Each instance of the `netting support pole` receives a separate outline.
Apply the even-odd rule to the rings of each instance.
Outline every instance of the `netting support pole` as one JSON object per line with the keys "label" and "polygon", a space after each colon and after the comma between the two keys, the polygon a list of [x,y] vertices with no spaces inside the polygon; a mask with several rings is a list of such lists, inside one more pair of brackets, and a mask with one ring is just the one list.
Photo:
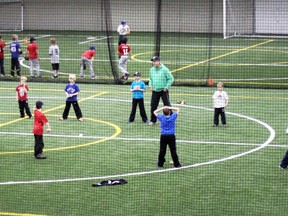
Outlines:
{"label": "netting support pole", "polygon": [[227,15],[226,11],[227,9],[226,4],[226,0],[223,0],[223,38],[226,39],[227,38],[226,35],[227,35],[226,32],[227,31],[226,26],[227,26],[226,23],[226,13]]}
{"label": "netting support pole", "polygon": [[21,3],[21,31],[25,30],[24,29],[24,23],[23,25],[24,19],[24,1],[22,0]]}
{"label": "netting support pole", "polygon": [[156,29],[155,48],[155,54],[153,55],[157,56],[160,56],[161,40],[161,17],[162,9],[161,11],[162,5],[162,0],[156,0],[156,15],[155,13],[156,19],[156,27],[155,31]]}

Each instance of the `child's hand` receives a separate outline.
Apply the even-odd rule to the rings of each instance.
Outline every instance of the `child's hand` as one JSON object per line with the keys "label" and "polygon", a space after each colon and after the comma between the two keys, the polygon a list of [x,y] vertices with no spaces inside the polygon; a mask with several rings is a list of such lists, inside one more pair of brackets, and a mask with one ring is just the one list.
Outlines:
{"label": "child's hand", "polygon": [[47,128],[47,132],[51,132],[51,128]]}

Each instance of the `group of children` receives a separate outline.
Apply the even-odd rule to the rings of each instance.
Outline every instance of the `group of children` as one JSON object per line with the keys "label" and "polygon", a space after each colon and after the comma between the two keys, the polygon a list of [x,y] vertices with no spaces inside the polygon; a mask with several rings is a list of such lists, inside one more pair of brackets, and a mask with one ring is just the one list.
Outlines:
{"label": "group of children", "polygon": [[[24,56],[25,60],[29,60],[30,64],[30,70],[29,68],[31,79],[32,81],[34,78],[34,70],[36,70],[37,75],[38,79],[42,78],[41,76],[39,58],[38,44],[36,42],[37,38],[32,37],[28,40],[31,42],[27,45],[25,57]],[[19,59],[20,56],[23,52],[20,44],[18,41],[18,37],[15,33],[12,36],[12,41],[10,44],[9,48],[11,56],[11,67],[10,74],[11,72],[11,77],[15,77],[15,71],[19,78],[21,75],[21,71]],[[57,78],[59,71],[59,55],[60,51],[55,38],[51,38],[50,41],[51,46],[49,48],[49,56],[51,57],[52,75],[53,78]],[[6,44],[3,42],[1,34],[0,36],[0,68],[1,76],[3,77],[5,76],[4,65],[4,51]]]}
{"label": "group of children", "polygon": [[[177,167],[181,167],[176,150],[175,128],[176,126],[175,122],[178,116],[179,110],[178,108],[165,106],[154,111],[154,115],[158,118],[161,123],[160,151],[158,158],[158,167],[163,167],[167,145],[169,145],[174,166]],[[146,90],[146,85],[141,79],[141,73],[137,71],[134,75],[135,79],[130,86],[130,91],[132,94],[132,107],[128,122],[129,123],[134,122],[136,113],[137,106],[139,105],[140,115],[142,119],[143,123],[149,123],[146,113],[144,103],[144,93]],[[35,140],[34,153],[35,158],[40,159],[45,159],[46,157],[43,153],[44,144],[43,139],[43,130],[44,124],[47,124],[47,131],[50,132],[51,128],[45,115],[41,110],[44,102],[37,101],[34,108],[34,127],[33,131]],[[66,103],[63,114],[59,119],[60,121],[67,120],[71,106],[73,106],[76,116],[79,121],[83,121],[83,117],[82,112],[78,103],[78,96],[80,89],[76,81],[76,75],[70,73],[69,78],[69,83],[66,85],[64,90],[66,95]],[[225,108],[228,104],[228,94],[223,90],[224,86],[220,81],[217,86],[218,90],[213,94],[214,122],[213,126],[218,126],[219,122],[219,115],[221,115],[221,119],[223,126],[226,126]],[[33,118],[29,108],[27,92],[30,90],[26,83],[27,79],[25,76],[21,76],[20,83],[16,88],[16,97],[18,101],[20,113],[20,119],[25,117],[24,109],[29,118]],[[163,110],[163,115],[158,113]],[[171,112],[175,110],[175,114]]]}
{"label": "group of children", "polygon": [[[167,106],[161,108],[154,111],[154,114],[160,122],[161,131],[160,144],[160,149],[157,163],[158,167],[162,167],[165,161],[165,157],[167,145],[169,145],[173,161],[174,167],[181,167],[176,150],[176,140],[175,135],[176,121],[179,112],[179,108]],[[146,90],[146,85],[141,79],[141,73],[137,71],[134,75],[134,80],[130,87],[130,91],[132,94],[132,107],[128,121],[128,123],[134,122],[136,113],[137,106],[139,105],[140,115],[142,119],[143,123],[149,124],[144,104],[144,93]],[[52,131],[45,114],[41,111],[43,104],[41,101],[37,101],[34,110],[34,127],[33,131],[35,139],[34,156],[38,159],[45,159],[46,157],[43,153],[44,144],[43,139],[43,130],[44,124],[47,124],[47,132]],[[130,30],[127,26],[126,21],[122,21],[117,30],[119,34],[118,48],[119,62],[119,69],[122,73],[122,79],[127,80],[130,74],[127,70],[127,64],[131,48],[127,43],[127,39],[126,35],[130,34]],[[66,105],[63,113],[59,120],[67,120],[71,106],[72,104],[76,115],[76,116],[79,121],[83,121],[83,116],[79,105],[77,96],[80,91],[79,86],[75,83],[76,79],[76,75],[70,74],[69,77],[69,82],[64,89],[66,94]],[[228,94],[223,90],[224,86],[223,83],[218,83],[217,87],[218,89],[213,95],[214,121],[214,127],[219,125],[219,116],[220,114],[223,126],[226,126],[225,108],[228,104]],[[23,76],[20,79],[20,84],[16,87],[17,97],[21,118],[25,118],[24,109],[30,119],[32,116],[29,107],[27,93],[30,90],[26,84],[27,78]],[[83,53],[80,62],[80,78],[84,79],[84,74],[83,72],[86,68],[86,64],[88,65],[90,72],[91,79],[95,79],[95,76],[92,64],[95,53],[95,46],[90,46],[88,50]],[[51,57],[51,63],[53,71],[53,78],[57,78],[59,70],[59,55],[60,51],[55,39],[51,37],[50,41],[49,54]],[[36,38],[30,38],[30,43],[27,48],[31,65],[30,70],[31,78],[33,74],[33,67],[39,70],[39,64],[36,60],[37,55],[33,56],[29,55],[35,50],[38,50],[38,46],[35,43]],[[38,77],[41,76],[38,70]],[[20,71],[16,74],[20,76]],[[163,110],[163,114],[158,113]]]}
{"label": "group of children", "polygon": [[[43,153],[44,144],[43,139],[43,135],[44,131],[43,128],[46,123],[47,127],[47,131],[50,132],[51,128],[45,115],[42,111],[43,103],[42,101],[37,101],[34,107],[34,125],[33,130],[35,142],[34,151],[34,155],[36,159],[46,159],[46,157]],[[68,116],[71,106],[72,105],[74,109],[76,116],[79,121],[83,121],[83,118],[81,110],[79,106],[78,101],[77,95],[78,95],[80,91],[79,86],[75,83],[76,79],[76,75],[72,74],[69,77],[69,82],[66,86],[64,90],[66,95],[66,103],[64,111],[62,115],[58,120],[67,120]],[[32,116],[28,102],[28,94],[29,88],[27,84],[27,77],[21,75],[20,82],[16,88],[16,99],[18,102],[20,114],[20,118],[25,118],[25,111],[30,120]]]}

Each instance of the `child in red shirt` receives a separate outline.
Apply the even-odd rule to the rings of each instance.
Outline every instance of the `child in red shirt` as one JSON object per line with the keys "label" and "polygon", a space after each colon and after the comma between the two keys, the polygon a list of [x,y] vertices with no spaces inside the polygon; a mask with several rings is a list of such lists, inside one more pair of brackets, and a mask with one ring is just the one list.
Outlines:
{"label": "child in red shirt", "polygon": [[27,51],[30,63],[30,71],[31,79],[32,81],[34,77],[34,73],[33,71],[35,67],[37,73],[38,79],[41,79],[40,67],[39,60],[38,46],[36,42],[35,43],[36,39],[33,37],[30,38],[30,43],[27,47]]}
{"label": "child in red shirt", "polygon": [[34,109],[34,123],[33,132],[35,140],[34,153],[35,158],[38,159],[46,159],[46,157],[43,153],[44,144],[43,140],[44,126],[45,123],[47,126],[47,132],[51,132],[51,128],[45,115],[42,111],[43,102],[39,101],[37,101],[35,106]]}
{"label": "child in red shirt", "polygon": [[82,79],[86,78],[84,76],[84,68],[86,68],[86,62],[89,67],[91,79],[95,79],[95,76],[92,63],[95,55],[95,48],[94,46],[90,46],[88,50],[85,51],[82,55],[80,63],[80,78]]}
{"label": "child in red shirt", "polygon": [[29,88],[27,84],[26,85],[27,77],[23,76],[21,76],[20,79],[20,83],[16,88],[16,99],[18,102],[20,113],[20,118],[24,118],[25,116],[24,109],[25,109],[27,116],[28,114],[29,120],[32,116],[28,103],[28,97],[27,93],[29,90]]}

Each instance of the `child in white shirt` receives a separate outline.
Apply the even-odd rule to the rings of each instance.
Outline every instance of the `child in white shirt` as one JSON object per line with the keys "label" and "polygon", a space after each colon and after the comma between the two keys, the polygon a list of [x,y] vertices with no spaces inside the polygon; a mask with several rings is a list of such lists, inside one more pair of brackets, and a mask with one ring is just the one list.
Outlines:
{"label": "child in white shirt", "polygon": [[219,124],[219,115],[221,115],[221,121],[223,126],[226,126],[226,120],[225,111],[225,107],[227,107],[229,98],[228,99],[228,95],[224,90],[223,92],[224,86],[222,82],[219,82],[217,85],[218,90],[214,93],[212,97],[213,101],[214,115],[214,122],[213,127],[217,127]]}

